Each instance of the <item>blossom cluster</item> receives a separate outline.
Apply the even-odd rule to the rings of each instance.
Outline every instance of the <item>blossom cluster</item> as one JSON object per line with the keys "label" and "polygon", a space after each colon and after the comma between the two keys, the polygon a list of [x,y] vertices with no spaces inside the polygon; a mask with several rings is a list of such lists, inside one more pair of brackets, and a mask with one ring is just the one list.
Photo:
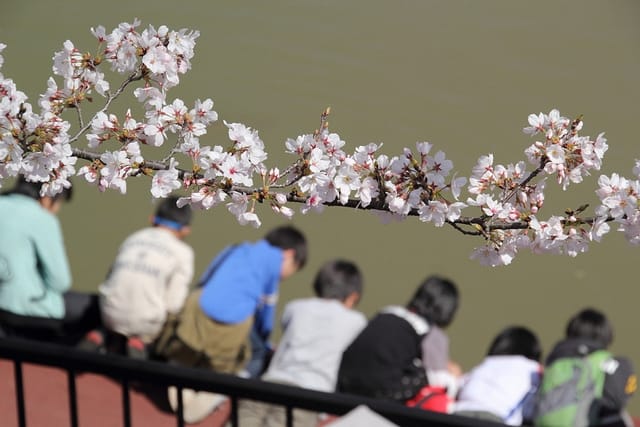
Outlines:
{"label": "blossom cluster", "polygon": [[[24,93],[16,88],[15,83],[10,79],[6,79],[0,72],[0,182],[5,178],[23,174],[28,176],[30,180],[44,183],[43,187],[45,191],[55,194],[72,185],[67,179],[75,173],[74,165],[77,159],[73,156],[68,134],[70,124],[51,111],[44,108],[40,114],[34,112]],[[5,49],[6,45],[0,43],[0,53]],[[3,57],[0,55],[0,67],[3,63]]]}
{"label": "blossom cluster", "polygon": [[[473,170],[468,191],[476,197],[468,199],[469,205],[480,207],[485,218],[482,233],[486,239],[486,245],[475,250],[471,257],[489,265],[504,265],[510,263],[519,250],[527,248],[535,253],[553,253],[574,256],[587,250],[590,241],[601,239],[602,235],[609,231],[606,214],[587,222],[578,219],[573,211],[561,216],[553,216],[547,220],[539,220],[539,212],[545,202],[544,193],[547,176],[554,176],[565,191],[570,183],[580,183],[591,171],[600,169],[604,155],[608,148],[607,141],[602,133],[593,140],[589,137],[578,135],[583,125],[582,119],[571,120],[561,116],[558,110],[553,110],[548,114],[531,114],[528,118],[529,125],[523,129],[524,133],[534,136],[537,140],[523,151],[527,159],[536,169],[527,173],[525,161],[505,166],[493,164],[493,155],[481,156]],[[522,222],[527,227],[508,227]],[[532,179],[538,175],[543,176],[538,180]],[[490,227],[499,223],[498,229]]]}
{"label": "blossom cluster", "polygon": [[[530,115],[524,133],[535,139],[524,151],[525,160],[506,165],[495,164],[493,154],[482,155],[468,177],[456,175],[452,161],[429,142],[422,141],[392,157],[381,152],[383,143],[363,144],[349,154],[341,137],[327,128],[328,109],[322,114],[320,130],[285,140],[285,151],[293,157],[286,168],[268,167],[265,146],[257,131],[241,123],[223,121],[230,141],[223,145],[206,144],[208,129],[219,121],[212,99],[197,100],[189,107],[182,99],[168,99],[168,93],[191,67],[198,32],[185,29],[175,31],[163,26],[140,29],[140,20],[121,24],[108,34],[103,26],[90,30],[98,43],[94,53],[83,53],[69,40],[53,58],[53,74],[38,102],[40,113],[35,113],[25,94],[0,73],[0,186],[5,179],[23,174],[27,179],[43,183],[43,195],[52,195],[71,185],[70,178],[79,175],[102,191],[113,189],[125,194],[129,177],[150,176],[150,194],[156,199],[180,192],[179,204],[207,210],[222,204],[244,225],[260,226],[259,205],[268,204],[275,213],[290,218],[295,214],[289,203],[299,203],[301,212],[322,211],[327,205],[340,205],[377,212],[386,220],[414,217],[439,227],[449,225],[466,234],[480,237],[483,243],[470,256],[491,267],[509,264],[520,250],[574,256],[587,250],[591,241],[600,241],[615,221],[630,243],[640,244],[640,216],[638,200],[640,161],[636,161],[633,180],[616,174],[599,177],[596,194],[600,201],[591,218],[583,217],[585,206],[543,219],[546,181],[555,181],[564,191],[601,167],[608,145],[603,133],[594,138],[581,135],[583,120],[563,117],[558,110]],[[113,111],[113,101],[129,89],[141,108],[129,108],[122,116]],[[67,110],[76,110],[79,123],[73,125],[62,117]],[[105,99],[101,107],[84,110],[95,95]],[[114,86],[107,80],[107,73],[123,76],[121,84]],[[1,54],[6,46],[0,43],[0,68],[4,60]],[[132,111],[142,111],[142,117],[135,118]],[[76,171],[76,162],[84,163]]]}
{"label": "blossom cluster", "polygon": [[614,221],[619,224],[619,230],[623,232],[627,240],[632,244],[636,245],[640,244],[640,212],[639,208],[640,192],[640,161],[636,160],[633,172],[635,179],[627,179],[615,173],[610,176],[602,175],[598,181],[598,188],[596,192],[601,201],[601,205],[597,207],[596,213],[598,220],[595,222],[601,227],[608,231],[608,227],[605,222],[607,218],[613,218]]}

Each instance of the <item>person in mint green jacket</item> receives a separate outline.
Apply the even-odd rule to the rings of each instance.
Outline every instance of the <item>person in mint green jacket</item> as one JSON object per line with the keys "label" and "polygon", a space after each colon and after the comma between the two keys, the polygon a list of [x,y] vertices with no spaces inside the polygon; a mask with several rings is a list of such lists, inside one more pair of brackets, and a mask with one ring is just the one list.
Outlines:
{"label": "person in mint green jacket", "polygon": [[68,343],[78,341],[91,325],[95,325],[99,318],[96,296],[70,291],[72,279],[60,224],[56,216],[63,202],[70,199],[71,191],[67,188],[54,197],[40,195],[41,184],[29,182],[20,177],[14,188],[0,197],[0,276],[0,331],[5,335]]}

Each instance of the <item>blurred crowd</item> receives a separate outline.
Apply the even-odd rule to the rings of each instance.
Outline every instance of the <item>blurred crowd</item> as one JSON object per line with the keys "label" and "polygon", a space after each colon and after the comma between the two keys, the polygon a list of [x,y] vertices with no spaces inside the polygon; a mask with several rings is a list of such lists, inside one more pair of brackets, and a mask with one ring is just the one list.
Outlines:
{"label": "blurred crowd", "polygon": [[[176,196],[163,199],[151,216],[149,226],[133,233],[122,242],[96,294],[71,291],[72,281],[57,211],[73,195],[69,188],[54,197],[42,196],[41,184],[19,179],[14,188],[0,195],[0,334],[63,344],[89,351],[116,353],[126,356],[209,370],[320,391],[346,393],[391,401],[402,405],[515,425],[548,426],[632,426],[626,407],[637,386],[632,361],[609,351],[615,333],[605,313],[589,306],[570,316],[562,339],[544,356],[536,333],[523,325],[508,325],[494,336],[483,360],[466,372],[450,357],[446,329],[454,320],[461,296],[453,280],[429,273],[408,301],[389,303],[369,319],[356,309],[364,291],[364,276],[355,262],[345,259],[327,259],[316,273],[312,286],[314,296],[289,301],[281,312],[282,335],[277,344],[271,343],[280,284],[306,265],[309,245],[303,232],[292,226],[275,227],[257,241],[232,243],[214,257],[204,273],[194,281],[194,250],[183,240],[189,235],[193,213],[188,205],[179,207]],[[286,413],[282,407],[241,399],[238,414],[242,426],[283,426]],[[202,421],[226,400],[226,396],[196,390],[182,389],[183,416],[187,423]],[[328,415],[295,409],[293,425],[316,427]],[[169,386],[166,397],[176,411],[178,404],[178,388]]]}

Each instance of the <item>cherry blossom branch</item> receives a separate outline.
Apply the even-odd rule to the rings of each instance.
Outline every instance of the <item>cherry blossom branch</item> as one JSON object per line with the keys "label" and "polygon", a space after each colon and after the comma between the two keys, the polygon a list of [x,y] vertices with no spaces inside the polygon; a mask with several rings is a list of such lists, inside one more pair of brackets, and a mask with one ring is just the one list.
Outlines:
{"label": "cherry blossom branch", "polygon": [[82,110],[80,106],[78,104],[75,108],[77,114],[77,118],[79,125],[81,128],[84,127],[84,123],[82,114]]}
{"label": "cherry blossom branch", "polygon": [[[367,144],[347,153],[343,139],[328,128],[329,107],[321,114],[319,130],[286,140],[284,151],[293,157],[286,167],[266,167],[268,155],[257,131],[243,124],[224,121],[231,145],[206,145],[207,129],[219,119],[211,99],[197,100],[189,107],[181,99],[167,100],[167,94],[190,68],[198,32],[185,29],[175,31],[163,26],[139,30],[140,22],[122,23],[109,34],[102,26],[91,30],[99,45],[96,55],[83,54],[68,40],[54,57],[54,74],[65,81],[59,88],[54,78],[49,78],[47,91],[39,98],[41,113],[35,113],[25,94],[18,90],[12,80],[0,76],[0,181],[21,174],[30,180],[43,182],[43,193],[52,195],[71,185],[70,177],[79,176],[102,191],[115,189],[125,194],[129,177],[149,176],[151,197],[162,198],[177,191],[182,194],[179,203],[206,210],[222,205],[243,225],[260,226],[259,208],[265,205],[288,219],[295,213],[287,204],[299,204],[302,215],[334,206],[374,212],[385,218],[404,219],[411,216],[440,228],[446,224],[462,234],[480,238],[481,244],[470,256],[489,266],[508,265],[521,250],[577,256],[609,232],[614,223],[632,245],[640,244],[640,161],[636,160],[631,180],[616,173],[600,177],[595,193],[599,200],[592,217],[580,218],[588,205],[543,219],[546,185],[553,180],[565,190],[600,168],[608,145],[602,133],[595,138],[579,135],[583,125],[582,116],[570,121],[556,110],[529,116],[524,132],[536,140],[524,150],[525,160],[505,165],[494,162],[493,154],[481,155],[468,178],[453,172],[453,162],[428,142],[420,142],[396,155],[381,154],[382,144]],[[144,118],[136,119],[129,108],[124,115],[112,111],[114,101],[130,90],[144,108]],[[102,107],[85,124],[81,104],[92,99],[94,92],[106,99]],[[114,93],[100,68],[106,63],[119,75],[126,76]],[[71,125],[60,116],[66,108],[76,108],[79,129],[70,137]],[[176,141],[165,156],[158,155],[160,148],[170,141]],[[147,146],[152,158],[143,157],[141,146]],[[87,149],[80,145],[82,136],[86,139]],[[84,164],[76,169],[78,160]]]}
{"label": "cherry blossom branch", "polygon": [[[151,171],[156,171],[167,170],[169,167],[166,162],[162,161],[146,160],[138,166],[139,170],[146,175],[151,175],[154,173]],[[80,159],[86,160],[90,162],[101,162],[101,154],[92,151],[74,148],[72,150],[74,156]],[[180,176],[183,176],[189,172],[181,170],[179,172]]]}

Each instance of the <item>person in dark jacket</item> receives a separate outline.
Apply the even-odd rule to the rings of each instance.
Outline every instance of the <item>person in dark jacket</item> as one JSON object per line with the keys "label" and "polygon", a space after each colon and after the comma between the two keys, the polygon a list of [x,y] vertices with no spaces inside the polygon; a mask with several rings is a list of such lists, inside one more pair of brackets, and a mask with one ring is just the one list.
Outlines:
{"label": "person in dark jacket", "polygon": [[457,288],[452,281],[438,276],[430,276],[424,280],[406,306],[389,306],[384,308],[370,320],[364,330],[360,333],[343,353],[338,376],[337,391],[401,402],[404,402],[412,397],[423,387],[428,384],[427,375],[428,366],[424,363],[425,350],[423,343],[432,329],[446,327],[452,321],[458,306],[459,297]]}

